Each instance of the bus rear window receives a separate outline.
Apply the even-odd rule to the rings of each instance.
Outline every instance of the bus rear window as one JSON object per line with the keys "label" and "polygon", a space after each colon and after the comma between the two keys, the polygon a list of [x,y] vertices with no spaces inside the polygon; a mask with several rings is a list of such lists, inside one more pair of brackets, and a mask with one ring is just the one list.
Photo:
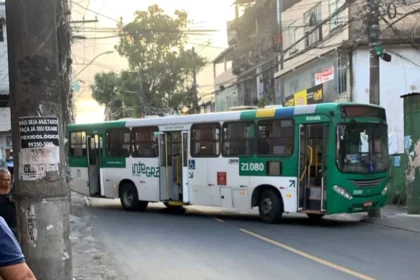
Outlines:
{"label": "bus rear window", "polygon": [[386,114],[385,110],[386,109],[369,106],[359,105],[351,105],[347,106],[341,106],[341,113],[342,117],[353,118],[362,117],[366,117],[377,118],[385,120],[386,118]]}

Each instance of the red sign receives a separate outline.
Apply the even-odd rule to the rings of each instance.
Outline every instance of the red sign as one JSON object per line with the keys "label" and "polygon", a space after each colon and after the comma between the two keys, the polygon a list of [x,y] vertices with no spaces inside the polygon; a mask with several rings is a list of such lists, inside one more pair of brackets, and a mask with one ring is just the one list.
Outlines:
{"label": "red sign", "polygon": [[320,73],[316,73],[315,76],[315,84],[318,85],[319,85],[332,80],[334,79],[334,66],[330,67],[324,71]]}
{"label": "red sign", "polygon": [[228,185],[227,184],[227,173],[225,172],[217,172],[217,185],[224,186]]}

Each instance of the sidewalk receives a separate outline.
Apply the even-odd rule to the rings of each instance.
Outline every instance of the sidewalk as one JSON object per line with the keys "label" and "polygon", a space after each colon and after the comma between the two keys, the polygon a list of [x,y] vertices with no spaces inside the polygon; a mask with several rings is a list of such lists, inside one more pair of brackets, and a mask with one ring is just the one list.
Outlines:
{"label": "sidewalk", "polygon": [[92,236],[91,216],[88,214],[86,206],[87,197],[74,193],[71,194],[72,202],[72,212],[70,217],[71,227],[71,235],[73,262],[73,280],[126,280],[127,278],[121,275],[113,265],[112,257],[104,250],[104,246]]}
{"label": "sidewalk", "polygon": [[406,213],[406,209],[394,206],[385,206],[381,211],[382,218],[371,218],[366,216],[362,221],[368,223],[374,224],[386,227],[404,230],[413,232],[420,233],[420,215],[409,215]]}

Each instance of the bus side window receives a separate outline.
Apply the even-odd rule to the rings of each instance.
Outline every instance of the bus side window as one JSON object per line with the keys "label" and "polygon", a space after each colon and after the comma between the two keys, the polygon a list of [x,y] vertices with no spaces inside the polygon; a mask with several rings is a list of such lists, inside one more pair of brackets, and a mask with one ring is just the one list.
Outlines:
{"label": "bus side window", "polygon": [[259,155],[265,155],[290,156],[293,154],[294,132],[294,123],[292,119],[279,119],[275,120],[266,120],[258,122],[258,132],[257,151]]}
{"label": "bus side window", "polygon": [[250,156],[254,154],[254,123],[251,121],[247,122],[241,121],[236,122],[225,122],[223,125],[222,147],[223,147],[222,155],[225,157]]}
{"label": "bus side window", "polygon": [[220,153],[219,149],[220,141],[220,123],[208,123],[206,124],[194,124],[191,129],[192,133],[191,142],[191,157],[218,157]]}
{"label": "bus side window", "polygon": [[87,156],[87,152],[86,133],[83,131],[79,132],[71,132],[70,135],[70,147],[69,152],[70,156],[75,157],[83,157]]}
{"label": "bus side window", "polygon": [[131,137],[132,139],[132,157],[142,157],[149,158],[158,157],[159,153],[158,146],[158,127],[138,127],[132,129]]}
{"label": "bus side window", "polygon": [[131,133],[129,128],[117,128],[113,129],[109,129],[107,132],[107,156],[110,157],[129,157],[130,155],[131,143]]}

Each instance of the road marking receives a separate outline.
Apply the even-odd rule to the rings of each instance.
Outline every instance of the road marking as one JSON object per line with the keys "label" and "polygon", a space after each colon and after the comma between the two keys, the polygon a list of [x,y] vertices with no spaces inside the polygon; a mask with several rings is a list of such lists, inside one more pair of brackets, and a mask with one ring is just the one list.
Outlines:
{"label": "road marking", "polygon": [[324,265],[342,272],[363,280],[374,280],[376,279],[351,270],[341,266],[335,264],[314,256],[299,250],[278,242],[265,237],[250,231],[240,228],[239,230],[247,234],[272,244],[276,246],[296,254],[306,258]]}
{"label": "road marking", "polygon": [[223,223],[224,221],[224,220],[217,218],[214,219],[217,221]]}

